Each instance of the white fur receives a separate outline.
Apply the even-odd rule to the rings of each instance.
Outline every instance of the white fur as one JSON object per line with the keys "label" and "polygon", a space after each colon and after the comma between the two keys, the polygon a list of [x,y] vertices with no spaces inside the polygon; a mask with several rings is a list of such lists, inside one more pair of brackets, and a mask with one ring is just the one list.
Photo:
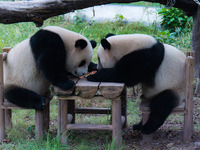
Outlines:
{"label": "white fur", "polygon": [[149,48],[153,46],[156,42],[156,40],[152,37],[148,35],[142,34],[128,34],[124,35],[118,35],[107,38],[107,41],[111,44],[111,48],[112,50],[104,52],[105,51],[101,44],[100,45],[97,52],[98,57],[102,59],[100,61],[98,64],[98,69],[105,68],[110,68],[114,66],[122,57],[136,50],[140,49]]}
{"label": "white fur", "polygon": [[[31,39],[26,39],[12,48],[8,54],[7,58],[4,62],[4,81],[5,87],[11,85],[16,85],[33,91],[39,94],[44,95],[49,89],[50,83],[45,79],[41,73],[36,67],[35,59],[34,59],[29,42],[30,40]],[[70,72],[78,76],[80,76],[87,73],[88,66],[92,58],[93,51],[90,43],[87,38],[77,33],[58,27],[52,26],[48,26],[50,27],[46,27],[43,29],[48,30],[54,32],[60,35],[60,36],[64,42],[66,50],[67,50],[66,69]],[[75,43],[77,39],[82,39],[87,40],[88,44],[86,48],[82,50],[79,48],[75,48]],[[86,60],[86,64],[82,67],[78,67],[82,60]]]}
{"label": "white fur", "polygon": [[[142,86],[143,96],[148,99],[167,89],[170,89],[176,92],[179,97],[179,100],[182,102],[185,98],[185,64],[186,56],[179,50],[172,46],[165,44],[164,43],[165,52],[163,61],[156,74],[155,81],[155,85],[153,88],[149,87],[144,84],[142,84]],[[148,35],[140,34],[134,34],[130,35],[126,35],[112,36],[106,39],[111,45],[111,50],[104,50],[104,49],[101,44],[100,46],[99,46],[97,54],[100,60],[98,63],[98,69],[105,68],[111,68],[124,56],[136,50],[153,47],[152,46],[156,43],[156,40],[152,37]]]}

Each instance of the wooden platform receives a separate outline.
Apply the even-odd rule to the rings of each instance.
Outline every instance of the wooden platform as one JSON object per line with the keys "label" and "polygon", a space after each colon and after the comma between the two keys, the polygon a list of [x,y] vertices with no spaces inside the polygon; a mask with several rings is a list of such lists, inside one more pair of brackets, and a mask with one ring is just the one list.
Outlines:
{"label": "wooden platform", "polygon": [[[74,88],[68,91],[64,91],[56,87],[51,87],[52,93],[58,96],[58,133],[60,134],[62,142],[66,143],[67,131],[70,130],[107,130],[113,132],[113,139],[119,144],[122,140],[122,136],[121,132],[122,126],[126,127],[127,120],[126,109],[126,88],[124,83],[114,83],[96,82],[92,82],[88,81],[84,78],[82,79],[73,79],[76,84]],[[95,114],[112,114],[112,125],[92,124],[75,124],[75,113],[88,114],[86,113]],[[75,107],[75,100],[112,100],[112,109],[108,108],[93,108],[85,107],[81,108],[79,107]]]}

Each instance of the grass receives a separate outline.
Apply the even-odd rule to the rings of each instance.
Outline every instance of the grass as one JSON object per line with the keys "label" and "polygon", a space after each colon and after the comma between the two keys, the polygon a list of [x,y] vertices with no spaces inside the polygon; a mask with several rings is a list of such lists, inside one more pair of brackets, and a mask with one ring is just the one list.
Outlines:
{"label": "grass", "polygon": [[[113,149],[113,143],[110,143],[111,139],[111,132],[71,132],[68,145],[61,145],[56,135],[57,129],[56,123],[57,117],[57,101],[54,99],[51,103],[51,110],[50,117],[51,123],[49,133],[44,141],[39,143],[34,139],[34,110],[13,110],[13,128],[7,130],[7,139],[1,143],[0,148],[5,150],[16,149],[16,150],[21,149],[27,150],[38,149],[58,150],[67,149],[75,149],[79,150],[92,149],[90,150],[103,149],[109,150]],[[108,33],[120,34],[141,33],[148,34],[153,36],[160,41],[169,44],[173,45],[185,52],[190,49],[191,32],[181,32],[176,36],[172,36],[172,34],[168,32],[163,32],[161,28],[160,29],[156,23],[146,26],[138,22],[134,22],[129,24],[123,23],[123,20],[118,20],[115,22],[105,22],[101,23],[93,22],[89,24],[85,22],[81,22],[78,20],[74,23],[70,23],[64,20],[62,15],[57,17],[52,18],[45,21],[43,27],[50,25],[60,26],[65,28],[82,34],[91,40],[96,40],[98,44],[97,47],[98,47],[100,40]],[[0,24],[0,48],[5,47],[12,47],[27,38],[28,38],[41,28],[36,27],[34,23],[15,23],[17,24],[6,25]],[[133,99],[128,99],[128,106],[127,110],[128,116],[128,126],[139,122],[141,115],[138,106],[139,99],[131,100]],[[76,120],[82,123],[101,123],[108,124],[110,120],[110,116],[102,115],[86,115],[83,120],[83,115],[77,115]],[[78,106],[88,106],[86,107],[95,106],[102,107],[106,106],[110,107],[110,103],[106,103],[102,101],[100,106],[97,102],[88,100],[86,103],[78,102]],[[97,62],[96,52],[98,48],[95,48],[93,61]],[[129,89],[128,93],[131,93],[131,90]],[[118,149],[123,149],[124,146]],[[200,128],[198,125],[196,129]]]}

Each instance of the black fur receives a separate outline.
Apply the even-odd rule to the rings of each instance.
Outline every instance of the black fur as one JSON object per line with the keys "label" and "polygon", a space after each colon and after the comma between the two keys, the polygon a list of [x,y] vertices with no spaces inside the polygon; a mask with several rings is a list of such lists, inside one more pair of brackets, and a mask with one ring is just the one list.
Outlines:
{"label": "black fur", "polygon": [[97,64],[96,64],[92,62],[91,61],[88,67],[88,72],[97,71]]}
{"label": "black fur", "polygon": [[111,36],[115,36],[115,34],[111,33],[109,33],[104,37],[107,38]]}
{"label": "black fur", "polygon": [[66,52],[63,41],[59,35],[53,32],[45,30],[39,30],[36,34],[31,37],[30,42],[30,43],[34,57],[36,61],[37,66],[41,71],[44,75],[47,80],[53,85],[58,87],[64,90],[68,90],[74,86],[74,82],[71,80],[69,80],[67,76],[66,77],[67,72],[65,68],[66,56]]}
{"label": "black fur", "polygon": [[[152,133],[157,130],[160,126],[162,126],[164,122],[170,114],[174,108],[178,105],[178,98],[175,93],[171,90],[165,90],[151,99],[150,106],[150,114],[148,119],[146,123],[140,128],[142,133],[144,134],[148,134]],[[133,130],[134,129],[136,126],[133,126]]]}
{"label": "black fur", "polygon": [[39,110],[43,110],[45,108],[46,102],[45,98],[42,96],[32,91],[16,86],[13,86],[15,85],[7,87],[4,91],[4,97],[10,102],[17,105],[18,106],[26,108],[31,108]]}
{"label": "black fur", "polygon": [[102,39],[101,42],[102,47],[106,50],[110,50],[111,49],[111,45],[110,44],[106,39]]}
{"label": "black fur", "polygon": [[84,39],[80,39],[76,41],[75,46],[76,48],[79,47],[82,49],[84,49],[88,44]]}
{"label": "black fur", "polygon": [[92,46],[92,48],[95,48],[97,44],[96,41],[92,40],[90,42]]}
{"label": "black fur", "polygon": [[128,54],[121,58],[113,68],[104,68],[98,71],[96,74],[88,76],[87,79],[91,81],[108,82],[122,82],[126,84],[128,86],[133,86],[139,83],[144,83],[149,86],[153,86],[154,84],[155,76],[156,72],[158,69],[163,60],[164,56],[164,47],[162,43],[157,42],[155,45],[148,49],[141,49]]}

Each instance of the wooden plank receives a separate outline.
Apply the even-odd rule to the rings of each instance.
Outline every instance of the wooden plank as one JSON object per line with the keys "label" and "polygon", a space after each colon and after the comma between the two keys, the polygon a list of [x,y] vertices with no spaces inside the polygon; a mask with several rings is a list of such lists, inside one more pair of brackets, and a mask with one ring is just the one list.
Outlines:
{"label": "wooden plank", "polygon": [[[72,95],[72,93],[74,92],[74,88],[76,87],[71,88],[73,89],[67,90],[66,91],[59,88],[55,86],[51,86],[51,90],[54,95],[59,96],[68,96]],[[69,78],[75,82],[75,84],[78,82],[79,78]]]}
{"label": "wooden plank", "polygon": [[[186,60],[186,94],[185,98],[186,98],[185,102],[185,106],[186,112],[184,116],[184,126],[183,141],[186,142],[190,142],[191,140],[193,124],[193,84],[192,86],[193,80],[193,74],[194,62],[194,58],[190,56],[188,56]],[[190,55],[192,55],[191,53]]]}
{"label": "wooden plank", "polygon": [[121,100],[113,100],[112,103],[112,124],[113,130],[112,137],[115,144],[115,146],[123,144],[122,143],[122,135],[121,131],[122,127],[121,114]]}
{"label": "wooden plank", "polygon": [[2,52],[4,52],[8,53],[11,49],[11,47],[3,47],[2,50]]}
{"label": "wooden plank", "polygon": [[112,131],[113,129],[112,125],[106,125],[92,124],[68,124],[67,127],[68,130],[105,130]]}
{"label": "wooden plank", "polygon": [[86,80],[88,79],[84,78],[82,79],[80,79],[76,85],[75,90],[75,95],[78,96],[82,97],[83,98],[91,98],[97,93],[98,87],[100,83],[98,82],[91,82]]}
{"label": "wooden plank", "polygon": [[78,107],[75,109],[75,113],[84,114],[111,114],[111,109],[109,108],[97,108],[83,107]]}
{"label": "wooden plank", "polygon": [[105,98],[112,99],[117,97],[120,96],[120,95],[122,92],[125,86],[125,84],[123,83],[113,83],[101,82],[101,84],[99,86],[100,92]]}

